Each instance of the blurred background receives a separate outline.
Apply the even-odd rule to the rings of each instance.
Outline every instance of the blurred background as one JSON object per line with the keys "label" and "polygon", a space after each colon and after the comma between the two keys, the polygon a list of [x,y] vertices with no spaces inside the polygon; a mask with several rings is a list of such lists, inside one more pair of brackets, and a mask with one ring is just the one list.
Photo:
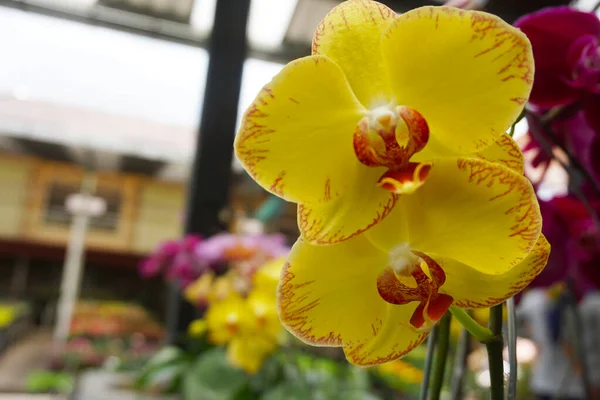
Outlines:
{"label": "blurred background", "polygon": [[[0,398],[18,398],[16,393],[59,392],[77,399],[134,399],[125,389],[116,394],[112,375],[105,372],[109,367],[136,370],[166,342],[175,343],[197,313],[159,273],[149,278],[140,275],[139,264],[162,243],[193,233],[207,237],[226,230],[234,234],[281,233],[289,246],[297,237],[295,206],[272,199],[249,178],[232,156],[232,142],[243,111],[258,92],[289,60],[310,54],[311,35],[319,22],[339,0],[0,0],[0,257]],[[568,5],[567,0],[480,0],[476,5],[511,22],[523,15],[547,6]],[[567,192],[566,175],[559,170],[547,175],[539,189],[539,198],[548,199]],[[442,1],[390,0],[381,1],[399,13],[424,5],[441,5]],[[524,144],[527,140],[528,122],[524,119],[516,126],[515,139]],[[539,347],[525,338],[521,357],[535,358]],[[474,373],[472,383],[475,393],[490,384]],[[597,2],[581,0],[572,5],[590,11]],[[414,386],[419,380],[409,366],[403,370]],[[468,365],[479,371],[477,360]]]}

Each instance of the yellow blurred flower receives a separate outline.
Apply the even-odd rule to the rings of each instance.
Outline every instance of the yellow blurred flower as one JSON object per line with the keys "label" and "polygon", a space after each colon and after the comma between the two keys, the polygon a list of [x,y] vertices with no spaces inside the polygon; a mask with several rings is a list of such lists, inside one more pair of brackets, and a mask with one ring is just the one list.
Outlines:
{"label": "yellow blurred flower", "polygon": [[184,291],[184,298],[191,303],[198,306],[204,306],[211,302],[223,300],[233,293],[237,291],[235,283],[236,278],[234,272],[229,272],[228,274],[216,277],[215,277],[213,273],[206,273],[202,275],[195,281],[188,285]]}
{"label": "yellow blurred flower", "polygon": [[187,286],[184,291],[184,298],[189,302],[195,305],[203,305],[207,303],[213,287],[213,283],[215,278],[213,273],[206,273],[201,275],[198,279]]}
{"label": "yellow blurred flower", "polygon": [[255,273],[253,277],[253,285],[258,290],[271,291],[269,292],[275,293],[277,288],[282,269],[286,261],[285,257],[274,259],[262,265]]}
{"label": "yellow blurred flower", "polygon": [[207,322],[203,319],[196,319],[198,320],[194,320],[189,326],[188,329],[188,333],[190,336],[195,338],[203,336],[207,331],[208,330],[208,326]]}
{"label": "yellow blurred flower", "polygon": [[541,217],[532,184],[523,176],[523,157],[517,145],[505,132],[521,112],[531,90],[534,67],[530,43],[523,33],[491,14],[445,7],[423,7],[397,16],[390,8],[370,0],[349,0],[334,8],[319,25],[313,39],[313,55],[289,63],[260,93],[246,112],[235,143],[236,155],[252,177],[267,190],[287,200],[299,203],[298,220],[302,236],[295,244],[283,272],[279,288],[279,313],[283,324],[299,339],[316,346],[342,346],[350,362],[364,366],[387,362],[401,357],[426,339],[427,331],[452,305],[465,308],[488,308],[519,292],[544,268],[550,247],[541,233]]}
{"label": "yellow blurred flower", "polygon": [[216,299],[210,302],[205,318],[209,341],[216,344],[228,345],[228,357],[231,363],[243,369],[249,373],[255,373],[269,354],[276,349],[282,339],[283,328],[278,319],[276,304],[276,292],[278,272],[283,267],[284,259],[280,259],[276,262],[271,262],[260,268],[255,275],[254,286],[246,298],[234,291],[222,299]]}
{"label": "yellow blurred flower", "polygon": [[376,367],[378,372],[383,375],[392,376],[400,380],[404,383],[419,385],[423,379],[423,371],[415,366],[407,362],[400,360],[395,360],[395,361],[388,363],[383,364]]}

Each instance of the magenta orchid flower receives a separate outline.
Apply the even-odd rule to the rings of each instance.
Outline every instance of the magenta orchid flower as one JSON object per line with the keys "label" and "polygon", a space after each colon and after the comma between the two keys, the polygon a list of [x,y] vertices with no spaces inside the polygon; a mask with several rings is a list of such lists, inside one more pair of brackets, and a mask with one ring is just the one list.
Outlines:
{"label": "magenta orchid flower", "polygon": [[540,200],[540,208],[543,219],[542,231],[553,248],[546,267],[534,280],[529,287],[549,287],[569,279],[573,283],[576,297],[580,300],[589,291],[600,288],[600,235],[584,204],[572,196],[560,196],[547,201]]}

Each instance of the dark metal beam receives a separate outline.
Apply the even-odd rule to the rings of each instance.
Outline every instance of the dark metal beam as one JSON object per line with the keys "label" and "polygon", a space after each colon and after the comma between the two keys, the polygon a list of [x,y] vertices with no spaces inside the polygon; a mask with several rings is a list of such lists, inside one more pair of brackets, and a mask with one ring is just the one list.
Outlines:
{"label": "dark metal beam", "polygon": [[[201,48],[207,49],[209,39],[193,32],[189,25],[159,19],[124,11],[112,9],[101,6],[95,6],[87,10],[79,11],[49,6],[32,2],[15,0],[0,0],[0,7],[16,9],[90,25],[99,26],[124,32],[131,33],[160,40]],[[272,51],[266,51],[258,49],[249,49],[247,56],[268,61],[286,63],[294,59],[310,54],[310,45],[287,44],[279,49]]]}
{"label": "dark metal beam", "polygon": [[[185,232],[208,236],[218,233],[226,228],[219,219],[219,215],[228,203],[236,122],[243,67],[246,56],[246,30],[251,0],[218,0],[209,50],[210,54],[206,88],[199,131],[195,157],[188,189],[187,213],[185,223]],[[173,287],[171,291],[171,299],[169,307],[169,340],[176,343],[178,334],[185,332],[195,313],[192,307],[181,301],[178,288]]]}
{"label": "dark metal beam", "polygon": [[13,137],[13,139],[22,150],[27,154],[34,155],[41,158],[51,160],[70,163],[74,163],[75,161],[69,152],[66,146],[54,143],[40,141],[22,137]]}
{"label": "dark metal beam", "polygon": [[[489,0],[484,8],[484,11],[497,15],[512,24],[518,17],[535,11],[545,7],[552,6],[567,5],[571,0]],[[441,0],[378,0],[398,12],[405,12],[411,9],[427,5],[441,5],[445,2]]]}

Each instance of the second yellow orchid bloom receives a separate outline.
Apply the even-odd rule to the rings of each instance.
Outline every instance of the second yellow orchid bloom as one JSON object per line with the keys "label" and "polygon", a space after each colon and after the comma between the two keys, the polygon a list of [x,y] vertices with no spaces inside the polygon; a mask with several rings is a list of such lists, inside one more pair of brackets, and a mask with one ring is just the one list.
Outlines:
{"label": "second yellow orchid bloom", "polygon": [[[522,174],[522,154],[511,151],[504,152],[485,150],[479,157],[439,160],[434,162],[426,184],[410,195],[401,197],[387,218],[364,233],[343,242],[327,246],[315,245],[302,238],[294,246],[282,275],[279,287],[279,312],[282,323],[298,338],[311,345],[343,347],[348,359],[355,364],[364,365],[378,364],[399,358],[421,343],[426,338],[429,328],[438,321],[451,305],[466,308],[486,308],[500,303],[522,290],[542,271],[549,255],[549,245],[541,233],[541,216],[531,185]],[[422,213],[412,212],[421,209]]]}

